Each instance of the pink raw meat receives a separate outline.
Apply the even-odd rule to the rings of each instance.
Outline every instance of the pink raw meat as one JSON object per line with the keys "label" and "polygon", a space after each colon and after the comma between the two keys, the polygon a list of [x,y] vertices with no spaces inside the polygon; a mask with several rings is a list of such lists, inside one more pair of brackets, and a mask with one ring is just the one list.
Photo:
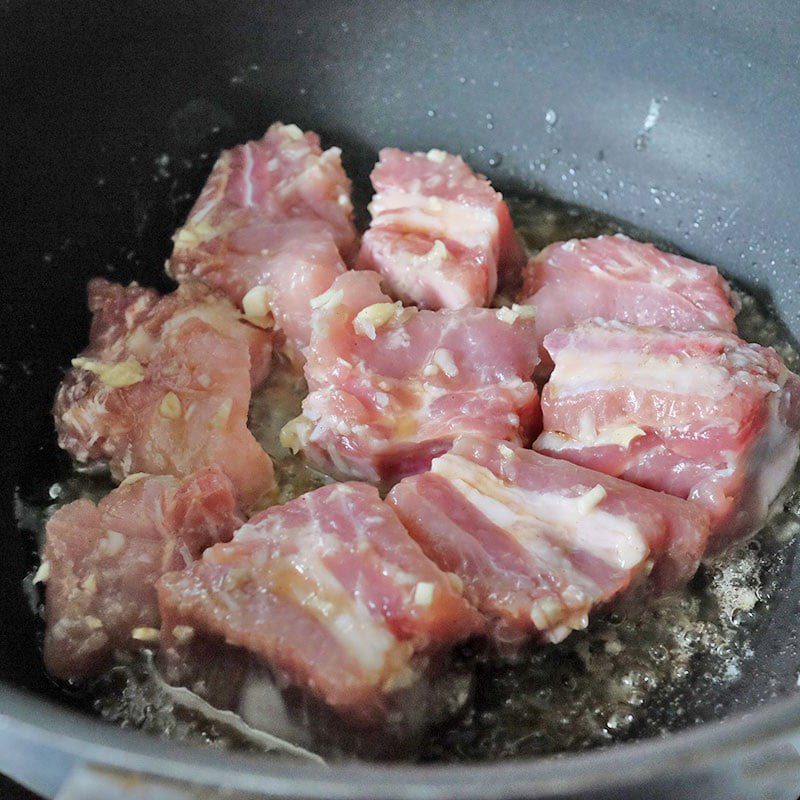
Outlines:
{"label": "pink raw meat", "polygon": [[[166,271],[177,280],[198,279],[224,292],[254,318],[272,317],[290,357],[295,358],[308,343],[309,300],[327,289],[338,274],[345,270],[341,259],[352,260],[359,244],[352,220],[349,180],[342,169],[339,148],[322,151],[316,133],[302,132],[297,126],[275,123],[262,139],[223,152],[182,228],[174,236],[175,247]],[[267,292],[247,293],[258,287],[266,287]]]}
{"label": "pink raw meat", "polygon": [[89,293],[96,311],[91,344],[67,375],[57,393],[54,410],[60,445],[80,462],[107,462],[116,480],[138,472],[186,477],[199,468],[217,463],[234,482],[243,507],[249,507],[275,487],[271,461],[246,427],[251,391],[251,352],[263,353],[269,339],[264,332],[245,323],[227,300],[218,297],[199,285],[187,285],[158,302],[156,294],[136,286],[125,288],[93,282]]}
{"label": "pink raw meat", "polygon": [[407,153],[389,147],[380,151],[380,159],[371,176],[376,193],[370,205],[372,225],[364,235],[357,267],[380,272],[390,293],[397,299],[431,309],[490,305],[498,284],[498,278],[512,280],[526,261],[524,250],[513,228],[508,210],[500,194],[481,176],[475,174],[461,158],[436,149],[426,153]]}
{"label": "pink raw meat", "polygon": [[188,570],[163,576],[158,587],[160,606],[166,626],[188,626],[204,636],[223,637],[228,644],[246,648],[295,685],[300,686],[335,709],[367,723],[383,716],[389,695],[414,683],[424,668],[423,655],[439,652],[483,630],[482,617],[464,601],[451,579],[426,558],[373,487],[353,482],[325,486],[258,515],[238,531],[231,543],[211,548]]}
{"label": "pink raw meat", "polygon": [[587,323],[548,334],[544,343],[556,365],[542,398],[544,431],[535,444],[537,450],[699,503],[711,513],[714,549],[753,531],[763,523],[769,505],[788,478],[797,459],[800,436],[800,378],[789,372],[776,352],[723,332],[675,332],[616,323]]}
{"label": "pink raw meat", "polygon": [[285,352],[293,361],[302,363],[302,350],[311,342],[311,299],[325,292],[345,268],[330,233],[319,222],[297,221],[274,224],[254,223],[231,232],[227,240],[227,249],[217,271],[203,273],[202,280],[222,290],[238,304],[244,306],[246,317],[266,326],[274,325],[278,335],[276,346]]}
{"label": "pink raw meat", "polygon": [[183,569],[211,545],[229,539],[245,519],[239,514],[230,480],[217,468],[206,468],[181,481],[171,477],[146,477],[115,489],[95,506],[90,500],[78,500],[59,509],[48,523],[41,575],[48,572],[45,613],[47,626],[44,643],[44,659],[49,672],[60,679],[81,679],[95,675],[111,663],[114,652],[154,645],[160,623],[155,582],[165,572]]}
{"label": "pink raw meat", "polygon": [[738,299],[715,267],[658,250],[654,245],[641,243],[620,235],[552,243],[530,261],[524,271],[524,284],[518,301],[535,307],[536,332],[542,366],[546,371],[552,366],[542,345],[545,336],[554,329],[593,319],[617,320],[634,324],[662,326],[674,330],[722,330],[736,332],[734,318],[739,309]]}
{"label": "pink raw meat", "polygon": [[689,579],[696,569],[708,534],[707,514],[692,504],[617,479],[496,440],[469,436],[459,438],[450,452],[434,460],[430,472],[405,479],[390,491],[387,500],[423,551],[443,569],[457,574],[464,584],[464,596],[489,618],[496,641],[515,644],[531,634],[556,642],[587,625],[588,614],[652,572],[655,588],[663,591]]}
{"label": "pink raw meat", "polygon": [[201,320],[225,335],[243,342],[247,345],[251,362],[251,381],[254,388],[262,383],[270,371],[272,351],[272,339],[271,334],[245,321],[242,315],[224,295],[213,291],[200,282],[188,282],[169,294],[161,296],[153,289],[144,288],[133,282],[127,286],[110,282],[102,278],[93,278],[87,286],[87,305],[93,316],[88,345],[80,355],[106,362],[116,362],[134,358],[143,366],[150,362],[162,338],[190,319]]}
{"label": "pink raw meat", "polygon": [[312,342],[306,353],[305,373],[310,392],[303,404],[303,415],[288,424],[281,435],[286,446],[302,450],[313,463],[333,474],[384,483],[427,469],[431,459],[449,449],[454,438],[462,433],[482,433],[517,443],[527,442],[538,426],[538,396],[530,377],[536,364],[532,321],[511,309],[492,310],[475,308],[435,311],[404,308],[380,291],[378,274],[370,272],[350,272],[338,278],[326,294],[315,301]]}

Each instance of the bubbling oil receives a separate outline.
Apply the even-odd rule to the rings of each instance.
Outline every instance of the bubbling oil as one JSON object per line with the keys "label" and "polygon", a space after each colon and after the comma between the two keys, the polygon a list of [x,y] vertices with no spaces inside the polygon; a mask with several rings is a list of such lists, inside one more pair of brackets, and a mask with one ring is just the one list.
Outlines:
{"label": "bubbling oil", "polygon": [[[690,585],[670,596],[620,606],[558,645],[532,647],[511,661],[483,654],[461,654],[472,662],[475,675],[472,693],[459,717],[431,732],[414,754],[418,760],[439,762],[492,760],[587,749],[635,737],[654,736],[722,715],[726,693],[732,692],[753,660],[755,636],[792,562],[791,541],[800,526],[800,473],[796,473],[775,505],[773,516],[758,536],[702,566]],[[87,695],[96,712],[117,724],[183,740],[201,741],[220,747],[259,747],[237,727],[182,702],[139,660],[116,667],[87,688]],[[302,377],[279,365],[252,401],[250,427],[274,461],[279,488],[275,502],[283,503],[332,480],[280,446],[280,428],[298,412],[306,389]],[[645,240],[650,239],[640,231],[593,212],[539,197],[509,200],[513,218],[531,253],[556,240],[621,232]],[[800,366],[800,355],[780,321],[746,292],[740,291],[743,308],[737,321],[742,337],[775,347],[795,372]],[[96,499],[111,488],[106,479],[75,473],[52,486],[53,504],[45,508],[20,507],[21,523],[42,533],[48,514],[64,503],[84,495]],[[347,756],[347,746],[341,746],[336,755]]]}

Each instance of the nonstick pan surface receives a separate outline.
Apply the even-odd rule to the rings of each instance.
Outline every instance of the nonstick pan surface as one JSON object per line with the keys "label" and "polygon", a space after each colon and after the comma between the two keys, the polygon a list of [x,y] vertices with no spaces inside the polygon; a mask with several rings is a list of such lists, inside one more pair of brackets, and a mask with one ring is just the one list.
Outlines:
{"label": "nonstick pan surface", "polygon": [[13,504],[43,490],[66,466],[56,446],[48,408],[62,369],[86,337],[85,282],[95,274],[168,288],[162,269],[172,231],[182,219],[219,149],[258,135],[275,119],[293,121],[343,148],[350,176],[363,187],[378,147],[387,144],[414,149],[442,147],[459,152],[509,194],[545,193],[625,220],[714,264],[773,307],[796,337],[800,332],[798,195],[800,159],[799,15],[793,3],[587,2],[413,3],[82,2],[37,4],[7,1],[0,9],[3,182],[0,239],[3,274],[0,349],[2,406],[0,626],[0,725],[20,742],[39,741],[104,762],[289,796],[364,797],[542,797],[652,783],[672,792],[680,780],[699,790],[696,776],[722,770],[702,788],[707,798],[732,775],[731,764],[755,758],[748,780],[794,781],[797,752],[784,751],[783,772],[757,767],[800,729],[795,642],[800,583],[791,557],[780,574],[781,587],[758,625],[750,667],[713,715],[723,720],[655,740],[562,758],[466,767],[340,767],[323,774],[185,747],[110,728],[74,709],[42,673],[35,620],[20,586],[35,561],[31,541],[18,532]]}

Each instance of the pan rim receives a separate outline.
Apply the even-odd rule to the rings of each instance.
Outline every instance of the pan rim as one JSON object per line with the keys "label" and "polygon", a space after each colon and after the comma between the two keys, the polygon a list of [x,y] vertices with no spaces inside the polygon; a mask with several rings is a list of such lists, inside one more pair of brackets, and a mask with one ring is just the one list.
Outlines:
{"label": "pan rim", "polygon": [[420,765],[350,762],[322,767],[289,762],[261,754],[233,753],[166,739],[139,731],[127,730],[45,698],[0,682],[0,739],[9,736],[68,755],[78,761],[180,781],[252,792],[259,796],[276,798],[297,797],[342,800],[429,800],[453,796],[455,790],[463,800],[486,800],[492,797],[517,800],[557,796],[654,780],[671,775],[703,772],[736,759],[746,749],[748,757],[755,759],[772,745],[800,731],[800,697],[769,701],[756,709],[661,737],[621,743],[597,750],[479,764],[432,764]]}

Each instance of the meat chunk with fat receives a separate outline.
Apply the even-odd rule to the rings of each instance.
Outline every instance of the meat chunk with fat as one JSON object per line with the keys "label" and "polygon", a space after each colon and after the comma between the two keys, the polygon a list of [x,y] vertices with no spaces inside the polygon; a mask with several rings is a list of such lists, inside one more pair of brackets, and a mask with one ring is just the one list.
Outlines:
{"label": "meat chunk with fat", "polygon": [[310,132],[303,133],[297,126],[277,123],[270,127],[263,139],[240,145],[222,153],[183,227],[174,236],[174,251],[167,264],[167,272],[179,282],[196,279],[224,292],[250,316],[259,320],[271,316],[280,335],[279,345],[297,360],[303,347],[307,345],[311,298],[325,291],[345,268],[342,259],[352,260],[359,242],[352,220],[351,185],[342,168],[338,147],[322,152],[317,134]]}
{"label": "meat chunk with fat", "polygon": [[315,300],[312,341],[306,353],[305,373],[310,392],[303,403],[303,414],[285,427],[281,437],[286,445],[303,451],[314,464],[332,474],[386,484],[428,468],[431,458],[448,450],[456,436],[466,433],[481,433],[516,443],[526,442],[538,425],[538,396],[531,378],[536,362],[532,321],[511,308],[496,310],[473,308],[433,311],[404,308],[381,292],[377,273],[355,271],[339,277],[326,294]]}
{"label": "meat chunk with fat", "polygon": [[524,281],[518,302],[529,304],[535,309],[536,329],[542,367],[547,370],[552,366],[542,344],[546,335],[557,328],[593,319],[615,320],[642,325],[661,326],[674,330],[712,330],[737,331],[734,320],[740,302],[715,267],[658,250],[654,245],[639,242],[619,235],[552,243],[530,261],[524,271]]}
{"label": "meat chunk with fat", "polygon": [[800,379],[788,370],[774,350],[745,342],[730,332],[678,332],[613,323],[586,323],[546,336],[545,345],[556,365],[542,398],[544,431],[535,444],[536,450],[696,502],[711,512],[714,549],[759,527],[765,519],[768,507],[788,478],[797,459],[800,434]]}
{"label": "meat chunk with fat", "polygon": [[341,165],[341,150],[335,147],[322,151],[318,134],[311,131],[304,132],[295,125],[277,122],[270,127],[262,139],[245,143],[222,152],[184,225],[174,236],[175,246],[169,269],[175,277],[192,273],[200,266],[206,250],[216,244],[223,245],[225,235],[254,221],[283,222],[293,220],[319,220],[330,232],[342,254],[351,253],[357,244],[357,235],[352,220],[351,184]]}
{"label": "meat chunk with fat", "polygon": [[374,270],[382,275],[390,294],[404,302],[430,309],[488,306],[494,296],[499,280],[512,281],[525,262],[524,249],[514,230],[509,213],[501,194],[494,190],[486,179],[474,173],[460,157],[436,149],[425,153],[407,153],[391,147],[380,151],[380,159],[371,176],[376,193],[370,205],[372,224],[364,236],[357,264],[358,268]]}
{"label": "meat chunk with fat", "polygon": [[115,651],[127,651],[157,643],[160,622],[155,583],[166,572],[185,568],[210,545],[229,540],[244,519],[238,512],[232,484],[220,470],[211,466],[180,481],[174,478],[146,476],[116,488],[96,505],[88,500],[79,500],[58,509],[47,524],[43,563],[38,575],[46,579],[44,659],[48,671],[57,678],[76,680],[94,676],[111,664]]}
{"label": "meat chunk with fat", "polygon": [[62,382],[56,397],[54,415],[60,443],[76,460],[86,463],[108,463],[115,480],[140,472],[184,477],[205,466],[218,464],[233,481],[243,506],[249,507],[274,488],[272,462],[246,427],[251,391],[252,352],[262,355],[270,340],[261,330],[242,322],[232,305],[200,285],[186,286],[159,301],[155,294],[134,285],[125,289],[102,282],[90,286],[90,301],[95,309],[91,343]]}
{"label": "meat chunk with fat", "polygon": [[575,465],[482,437],[460,437],[450,452],[434,460],[430,472],[407,478],[393,488],[386,499],[423,551],[444,570],[455,573],[463,583],[464,596],[490,620],[496,641],[513,645],[532,635],[557,643],[572,631],[586,627],[589,613],[647,576],[660,591],[687,580],[697,568],[708,533],[707,514],[694,505]]}
{"label": "meat chunk with fat", "polygon": [[417,681],[426,657],[482,631],[483,621],[461,596],[450,579],[425,556],[372,486],[354,482],[324,486],[284,505],[271,508],[251,519],[228,544],[215,546],[186,571],[166,574],[157,585],[165,627],[178,625],[191,628],[201,635],[223,637],[228,644],[248,649],[283,677],[339,711],[363,722],[377,721],[385,714],[390,694]]}
{"label": "meat chunk with fat", "polygon": [[276,336],[276,347],[287,354],[294,363],[302,363],[302,350],[311,342],[311,300],[326,291],[345,268],[330,233],[317,222],[299,220],[278,224],[262,224],[257,222],[230,232],[224,257],[217,263],[218,269],[202,273],[202,280],[224,292],[244,310],[245,318],[267,327],[274,325]]}
{"label": "meat chunk with fat", "polygon": [[102,278],[94,278],[87,285],[87,304],[92,316],[89,344],[80,355],[101,362],[120,362],[133,359],[146,366],[152,359],[162,339],[190,319],[196,319],[204,322],[222,334],[246,343],[250,358],[251,382],[254,387],[262,383],[269,373],[272,353],[272,338],[270,333],[248,322],[226,297],[199,282],[187,282],[175,291],[163,296],[153,289],[143,287],[134,282],[125,287]]}

